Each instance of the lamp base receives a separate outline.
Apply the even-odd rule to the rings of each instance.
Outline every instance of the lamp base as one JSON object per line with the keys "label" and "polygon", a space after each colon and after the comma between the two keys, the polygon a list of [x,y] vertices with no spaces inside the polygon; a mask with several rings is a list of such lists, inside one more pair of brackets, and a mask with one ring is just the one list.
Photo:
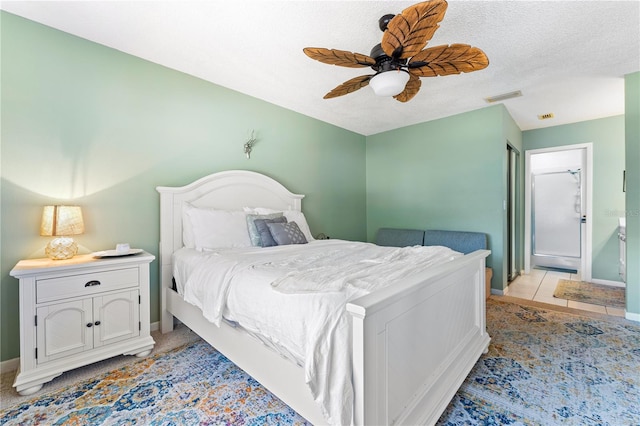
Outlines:
{"label": "lamp base", "polygon": [[45,248],[45,253],[50,259],[55,260],[60,260],[71,259],[76,255],[78,251],[78,247],[76,242],[72,238],[68,237],[61,237],[53,239]]}

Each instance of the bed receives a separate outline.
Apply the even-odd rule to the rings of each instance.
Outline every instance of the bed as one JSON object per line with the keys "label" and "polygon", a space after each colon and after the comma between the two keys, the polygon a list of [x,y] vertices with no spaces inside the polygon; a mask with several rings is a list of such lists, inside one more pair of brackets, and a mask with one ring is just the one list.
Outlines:
{"label": "bed", "polygon": [[[346,304],[344,313],[349,325],[349,384],[353,394],[348,408],[354,424],[434,424],[482,353],[487,351],[490,339],[485,326],[485,260],[490,251],[480,250],[429,268],[421,268],[383,288],[353,299]],[[272,178],[255,172],[235,170],[211,174],[183,187],[159,187],[161,232],[160,247],[160,265],[161,331],[166,334],[174,328],[174,317],[187,326],[313,424],[328,424],[327,411],[316,401],[308,383],[308,373],[305,366],[272,347],[232,321],[220,321],[217,325],[205,317],[203,310],[188,301],[177,291],[174,282],[174,261],[183,248],[183,212],[186,206],[234,211],[257,207],[293,213],[302,211],[302,195],[292,193]],[[310,249],[321,247],[322,241],[309,244]],[[349,243],[327,242],[334,245]]]}

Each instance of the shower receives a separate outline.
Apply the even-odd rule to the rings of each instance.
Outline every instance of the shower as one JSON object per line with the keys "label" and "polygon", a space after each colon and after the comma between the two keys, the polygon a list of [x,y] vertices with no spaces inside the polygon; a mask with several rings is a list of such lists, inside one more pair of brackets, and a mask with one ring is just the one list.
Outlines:
{"label": "shower", "polygon": [[587,172],[589,166],[587,148],[583,146],[560,149],[534,150],[527,153],[527,213],[528,253],[525,253],[525,270],[535,267],[552,268],[581,273],[582,277],[590,276],[590,247],[588,243],[589,194],[588,189],[590,178]]}
{"label": "shower", "polygon": [[582,191],[581,180],[581,169],[559,171],[535,172],[532,177],[533,239],[533,253],[532,262],[534,266],[552,267],[576,271],[580,268],[581,254]]}

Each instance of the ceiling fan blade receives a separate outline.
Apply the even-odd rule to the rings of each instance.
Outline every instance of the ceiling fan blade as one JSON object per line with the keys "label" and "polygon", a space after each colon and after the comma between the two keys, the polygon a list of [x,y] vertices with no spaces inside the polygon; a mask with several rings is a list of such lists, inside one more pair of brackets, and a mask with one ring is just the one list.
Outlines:
{"label": "ceiling fan blade", "polygon": [[430,77],[472,72],[486,68],[489,64],[489,60],[486,55],[481,49],[464,44],[455,44],[432,47],[424,50],[412,57],[408,65],[410,74],[422,77]]}
{"label": "ceiling fan blade", "polygon": [[327,64],[353,68],[368,67],[376,64],[375,60],[367,55],[340,50],[332,49],[307,47],[303,49],[304,53],[311,58]]}
{"label": "ceiling fan blade", "polygon": [[439,22],[443,19],[447,8],[447,2],[444,0],[431,0],[408,7],[389,21],[387,28],[383,35],[381,46],[385,54],[393,58],[407,59],[413,56],[421,51],[432,37],[439,26]]}
{"label": "ceiling fan blade", "polygon": [[413,98],[417,94],[420,89],[421,85],[421,80],[416,76],[410,74],[410,78],[405,87],[404,91],[393,97],[397,100],[401,102],[407,102]]}
{"label": "ceiling fan blade", "polygon": [[345,95],[353,92],[359,89],[368,85],[370,80],[375,75],[365,75],[353,78],[343,83],[332,90],[324,96],[324,99],[328,99],[337,97]]}

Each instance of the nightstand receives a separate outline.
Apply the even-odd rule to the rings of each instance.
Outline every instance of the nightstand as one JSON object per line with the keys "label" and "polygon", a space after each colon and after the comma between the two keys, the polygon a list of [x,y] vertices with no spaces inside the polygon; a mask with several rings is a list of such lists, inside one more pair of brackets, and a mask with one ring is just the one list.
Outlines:
{"label": "nightstand", "polygon": [[149,264],[156,258],[147,252],[134,255],[96,259],[89,255],[79,255],[67,260],[35,259],[21,260],[9,274],[19,279],[20,327],[20,365],[13,385],[22,396],[37,392],[46,383],[66,371],[118,355],[133,355],[144,357],[150,353],[155,343],[150,334]]}

